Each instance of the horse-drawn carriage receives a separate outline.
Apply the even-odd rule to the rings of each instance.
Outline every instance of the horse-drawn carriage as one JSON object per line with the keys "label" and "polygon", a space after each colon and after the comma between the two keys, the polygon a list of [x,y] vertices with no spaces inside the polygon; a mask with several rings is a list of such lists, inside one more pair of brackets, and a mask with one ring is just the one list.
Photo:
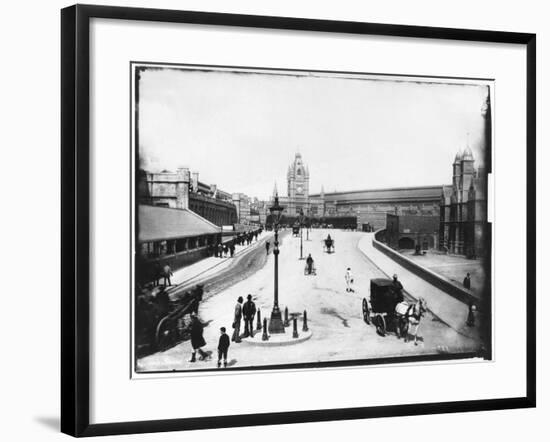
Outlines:
{"label": "horse-drawn carriage", "polygon": [[152,298],[148,300],[144,298],[140,299],[136,307],[136,343],[140,354],[145,355],[155,351],[164,350],[190,337],[191,314],[197,314],[204,291],[202,285],[198,285],[176,300],[171,300],[164,288],[153,290]]}
{"label": "horse-drawn carriage", "polygon": [[329,234],[323,241],[323,250],[330,254],[330,253],[334,253],[335,249],[334,245],[335,245],[334,239],[331,238]]}
{"label": "horse-drawn carriage", "polygon": [[414,327],[414,341],[416,346],[418,328],[421,318],[427,310],[426,303],[423,298],[419,298],[416,302],[410,304],[404,301],[401,288],[393,280],[382,278],[371,279],[370,290],[370,305],[366,298],[363,298],[362,305],[363,318],[367,324],[372,323],[376,328],[377,333],[381,336],[385,336],[387,332],[394,332],[398,338],[404,337],[406,342],[409,335],[410,326]]}

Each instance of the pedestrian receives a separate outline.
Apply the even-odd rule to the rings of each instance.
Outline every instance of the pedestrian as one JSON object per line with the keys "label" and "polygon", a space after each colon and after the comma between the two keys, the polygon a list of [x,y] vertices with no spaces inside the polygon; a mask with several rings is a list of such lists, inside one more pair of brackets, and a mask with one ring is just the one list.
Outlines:
{"label": "pedestrian", "polygon": [[393,277],[392,285],[394,289],[395,300],[398,304],[399,303],[404,301],[403,290],[403,286],[399,280],[397,274],[394,274]]}
{"label": "pedestrian", "polygon": [[230,256],[233,257],[235,252],[235,247],[234,243],[231,243],[229,248],[230,252]]}
{"label": "pedestrian", "polygon": [[171,268],[167,262],[163,269],[164,283],[165,287],[166,285],[171,286],[171,282],[170,277],[173,276],[173,273]]}
{"label": "pedestrian", "polygon": [[243,306],[242,311],[245,323],[244,337],[255,337],[253,332],[254,328],[253,322],[256,312],[256,308],[255,304],[252,300],[252,295],[248,294],[247,298],[247,302]]}
{"label": "pedestrian", "polygon": [[466,321],[467,326],[471,327],[475,326],[475,317],[476,307],[471,300],[469,304],[468,310],[467,323]]}
{"label": "pedestrian", "polygon": [[313,265],[314,261],[311,255],[312,254],[309,254],[306,260],[307,270],[308,274],[312,274],[313,270]]}
{"label": "pedestrian", "polygon": [[348,267],[345,274],[346,288],[346,292],[354,292],[354,290],[352,286],[354,282],[353,273],[352,275],[351,269],[352,268]]}
{"label": "pedestrian", "polygon": [[223,246],[220,242],[218,245],[217,252],[218,250],[218,255],[216,255],[220,258],[224,257],[223,256]]}
{"label": "pedestrian", "polygon": [[270,247],[270,242],[268,241],[266,241],[265,245],[266,249],[266,253],[268,256]]}
{"label": "pedestrian", "polygon": [[192,320],[191,329],[191,342],[193,350],[191,358],[189,362],[196,362],[196,352],[198,351],[200,356],[199,357],[200,360],[203,360],[207,358],[208,354],[202,350],[202,347],[206,345],[203,335],[204,326],[199,319],[197,315],[193,314],[191,316]]}
{"label": "pedestrian", "polygon": [[228,246],[226,243],[223,248],[224,258],[228,258],[227,257],[229,250]]}
{"label": "pedestrian", "polygon": [[466,277],[464,278],[463,283],[464,288],[465,288],[469,290],[471,287],[471,282],[470,273],[467,273]]}
{"label": "pedestrian", "polygon": [[229,337],[226,333],[226,328],[221,326],[220,331],[220,336],[218,344],[218,356],[217,367],[220,369],[221,365],[222,356],[223,358],[223,362],[224,368],[227,367],[227,361],[228,349],[230,345],[230,341]]}
{"label": "pedestrian", "polygon": [[234,316],[233,327],[234,331],[232,337],[232,341],[239,343],[241,342],[240,333],[240,327],[242,316],[242,306],[243,300],[242,296],[239,296],[234,311]]}

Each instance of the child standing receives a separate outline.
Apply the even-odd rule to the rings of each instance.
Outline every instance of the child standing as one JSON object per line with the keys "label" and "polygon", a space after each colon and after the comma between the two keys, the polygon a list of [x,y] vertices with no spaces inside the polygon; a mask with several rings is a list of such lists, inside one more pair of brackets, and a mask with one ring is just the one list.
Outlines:
{"label": "child standing", "polygon": [[222,355],[224,362],[224,367],[227,367],[227,359],[228,349],[230,345],[230,341],[229,337],[226,333],[226,328],[221,326],[220,330],[221,334],[219,339],[218,348],[218,358],[217,367],[220,368],[221,366]]}

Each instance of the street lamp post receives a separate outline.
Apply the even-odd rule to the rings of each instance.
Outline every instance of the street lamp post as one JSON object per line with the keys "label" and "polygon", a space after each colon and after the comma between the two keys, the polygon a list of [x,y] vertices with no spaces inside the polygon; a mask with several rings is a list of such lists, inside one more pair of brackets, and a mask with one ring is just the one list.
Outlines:
{"label": "street lamp post", "polygon": [[310,213],[309,208],[307,209],[308,213],[307,219],[306,232],[306,241],[309,241],[309,232],[311,224]]}
{"label": "street lamp post", "polygon": [[304,222],[303,224],[304,218],[303,210],[301,210],[300,213],[299,217],[300,227],[300,258],[298,259],[302,260],[304,259],[303,254],[303,228]]}
{"label": "street lamp post", "polygon": [[281,313],[278,302],[278,257],[279,253],[278,232],[279,221],[284,208],[279,205],[278,195],[276,193],[273,207],[269,208],[271,214],[274,231],[274,248],[273,252],[274,256],[274,303],[271,315],[268,329],[270,334],[283,333],[285,332]]}

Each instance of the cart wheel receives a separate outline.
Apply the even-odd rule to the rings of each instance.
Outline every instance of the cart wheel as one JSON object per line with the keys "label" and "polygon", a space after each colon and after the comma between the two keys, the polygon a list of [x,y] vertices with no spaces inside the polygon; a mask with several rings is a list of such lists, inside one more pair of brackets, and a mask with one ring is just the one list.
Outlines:
{"label": "cart wheel", "polygon": [[386,323],[384,318],[382,315],[378,315],[377,318],[375,325],[376,325],[376,330],[379,335],[383,337],[385,336],[386,332]]}
{"label": "cart wheel", "polygon": [[364,321],[368,324],[370,324],[371,320],[370,319],[370,312],[368,306],[368,304],[366,298],[363,298],[362,305],[363,315]]}

